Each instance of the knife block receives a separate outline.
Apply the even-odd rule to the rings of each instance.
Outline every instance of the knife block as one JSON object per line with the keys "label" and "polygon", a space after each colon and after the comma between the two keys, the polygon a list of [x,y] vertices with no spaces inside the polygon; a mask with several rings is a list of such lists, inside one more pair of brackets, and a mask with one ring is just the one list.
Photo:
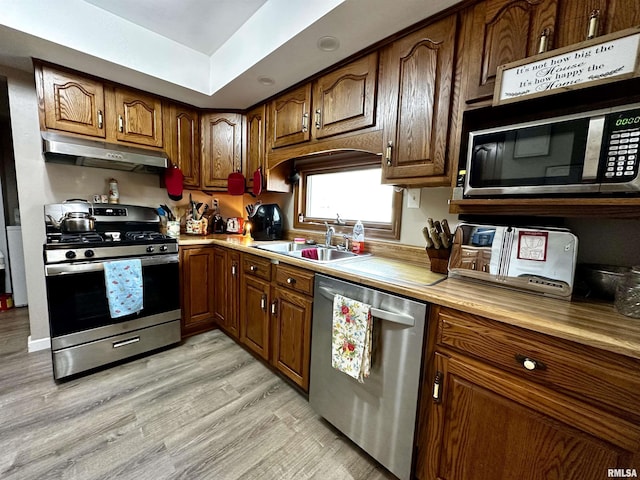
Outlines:
{"label": "knife block", "polygon": [[451,252],[451,248],[443,248],[439,249],[431,248],[426,248],[426,251],[429,257],[430,261],[430,268],[432,272],[446,274],[448,273],[448,267],[449,257]]}

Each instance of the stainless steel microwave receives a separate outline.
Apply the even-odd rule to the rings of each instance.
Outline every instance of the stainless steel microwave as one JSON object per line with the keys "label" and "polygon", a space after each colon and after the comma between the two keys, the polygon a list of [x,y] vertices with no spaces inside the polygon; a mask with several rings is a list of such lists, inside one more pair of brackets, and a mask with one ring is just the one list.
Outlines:
{"label": "stainless steel microwave", "polygon": [[468,142],[464,188],[464,197],[491,197],[511,195],[589,194],[640,193],[640,179],[638,173],[638,153],[640,141],[640,103],[611,108],[470,132]]}

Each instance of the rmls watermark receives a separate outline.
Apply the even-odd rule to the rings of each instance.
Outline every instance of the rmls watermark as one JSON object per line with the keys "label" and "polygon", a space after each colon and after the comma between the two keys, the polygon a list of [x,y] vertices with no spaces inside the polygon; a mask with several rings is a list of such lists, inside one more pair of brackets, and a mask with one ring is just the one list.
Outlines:
{"label": "rmls watermark", "polygon": [[636,468],[613,468],[611,469],[607,469],[607,478],[638,478],[638,474]]}

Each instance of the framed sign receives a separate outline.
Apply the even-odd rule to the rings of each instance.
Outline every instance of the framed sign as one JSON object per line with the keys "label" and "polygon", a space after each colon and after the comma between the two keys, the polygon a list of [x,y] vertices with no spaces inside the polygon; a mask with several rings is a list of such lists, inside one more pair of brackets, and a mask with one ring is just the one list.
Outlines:
{"label": "framed sign", "polygon": [[524,59],[498,67],[493,106],[577,89],[639,76],[640,26],[618,32]]}

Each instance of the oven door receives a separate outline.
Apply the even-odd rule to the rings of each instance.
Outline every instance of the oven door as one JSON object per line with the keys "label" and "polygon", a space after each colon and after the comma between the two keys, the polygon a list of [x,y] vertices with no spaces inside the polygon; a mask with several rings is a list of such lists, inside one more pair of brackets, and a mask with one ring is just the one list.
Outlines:
{"label": "oven door", "polygon": [[84,263],[45,265],[49,317],[52,341],[57,337],[61,337],[76,333],[116,324],[136,322],[145,318],[154,319],[152,323],[159,323],[163,320],[175,320],[175,318],[164,319],[167,313],[172,317],[180,318],[179,281],[179,264],[177,255],[146,256],[141,259],[143,284],[143,309],[138,313],[113,319],[110,315],[105,286],[104,263],[100,261]]}

